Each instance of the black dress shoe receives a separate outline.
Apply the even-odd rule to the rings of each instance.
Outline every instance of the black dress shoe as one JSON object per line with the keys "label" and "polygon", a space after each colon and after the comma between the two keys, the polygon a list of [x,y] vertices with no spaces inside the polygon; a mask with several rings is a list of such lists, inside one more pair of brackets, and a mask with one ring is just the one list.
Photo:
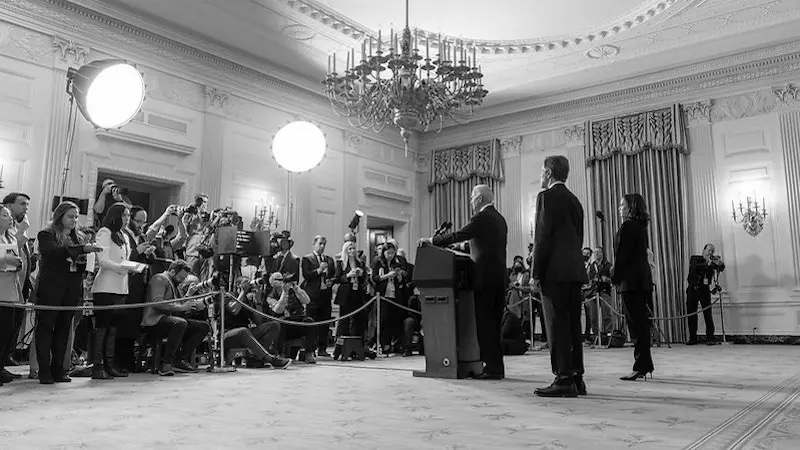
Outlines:
{"label": "black dress shoe", "polygon": [[643,372],[637,371],[635,371],[630,374],[631,375],[620,377],[620,380],[627,381],[635,381],[641,378],[647,379],[647,375],[649,372],[651,379],[652,377],[652,370]]}
{"label": "black dress shoe", "polygon": [[504,379],[504,374],[491,373],[485,371],[480,374],[475,375],[471,375],[471,378],[479,380],[499,380]]}
{"label": "black dress shoe", "polygon": [[22,375],[12,373],[6,369],[3,369],[1,374],[0,375],[1,376],[6,375],[11,377],[14,379],[21,379],[22,377]]}
{"label": "black dress shoe", "polygon": [[684,345],[697,345],[698,342],[696,338],[694,339],[690,339],[684,343],[686,344]]}
{"label": "black dress shoe", "polygon": [[558,384],[555,382],[546,388],[538,388],[534,391],[536,395],[542,397],[563,397],[574,398],[578,396],[578,391],[574,383],[566,384]]}
{"label": "black dress shoe", "polygon": [[0,383],[8,383],[13,382],[15,378],[10,373],[6,373],[0,372]]}
{"label": "black dress shoe", "polygon": [[55,384],[55,381],[53,377],[47,376],[42,376],[40,373],[39,378],[39,383],[42,384],[50,385],[51,384]]}
{"label": "black dress shoe", "polygon": [[57,376],[53,376],[53,381],[56,383],[68,383],[72,381],[72,380],[69,376],[65,375],[61,375]]}
{"label": "black dress shoe", "polygon": [[584,396],[587,395],[587,391],[586,384],[583,379],[582,377],[576,377],[575,380],[575,384],[578,395]]}

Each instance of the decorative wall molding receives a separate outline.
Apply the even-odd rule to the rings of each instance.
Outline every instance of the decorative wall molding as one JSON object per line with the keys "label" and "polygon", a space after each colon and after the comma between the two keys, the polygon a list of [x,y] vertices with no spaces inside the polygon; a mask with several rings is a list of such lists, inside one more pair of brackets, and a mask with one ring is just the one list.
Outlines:
{"label": "decorative wall molding", "polygon": [[214,87],[206,86],[204,92],[206,103],[206,108],[211,110],[220,111],[225,110],[229,103],[230,93]]}
{"label": "decorative wall molding", "polygon": [[414,155],[414,160],[415,172],[426,173],[430,171],[431,156],[430,153],[419,153]]}
{"label": "decorative wall molding", "polygon": [[790,83],[780,88],[773,88],[773,93],[778,101],[778,106],[783,109],[800,109],[800,87],[794,84]]}
{"label": "decorative wall molding", "polygon": [[357,151],[361,146],[364,140],[364,139],[360,134],[355,134],[345,129],[344,133],[344,137],[345,145],[347,149],[353,151]]}
{"label": "decorative wall molding", "polygon": [[708,125],[711,119],[711,112],[712,104],[710,100],[708,101],[699,101],[682,105],[685,114],[686,124],[689,127]]}
{"label": "decorative wall molding", "polygon": [[386,199],[398,201],[410,204],[413,202],[414,198],[411,196],[401,194],[396,192],[388,191],[371,187],[363,187],[363,191],[365,195],[370,196]]}
{"label": "decorative wall molding", "polygon": [[73,66],[77,68],[84,65],[91,51],[90,47],[57,36],[53,36],[53,47],[61,63],[65,64],[69,67]]}
{"label": "decorative wall molding", "polygon": [[585,145],[585,125],[581,124],[578,124],[571,127],[566,128],[562,130],[564,136],[566,140],[565,144],[568,147],[581,146]]}
{"label": "decorative wall molding", "polygon": [[192,146],[179,144],[148,136],[132,133],[122,130],[113,129],[109,130],[104,130],[96,129],[94,135],[106,138],[120,140],[148,146],[161,150],[164,150],[185,155],[190,155],[194,153],[196,148]]}
{"label": "decorative wall molding", "polygon": [[776,97],[764,91],[755,91],[749,93],[722,98],[718,100],[713,101],[711,111],[711,120],[715,122],[727,120],[736,120],[771,112],[775,109],[776,103]]}
{"label": "decorative wall molding", "polygon": [[521,152],[522,144],[522,136],[515,136],[510,138],[500,139],[500,144],[503,158],[508,158],[520,156]]}
{"label": "decorative wall molding", "polygon": [[620,48],[616,46],[612,45],[602,45],[591,49],[587,51],[586,56],[591,59],[606,59],[611,58],[615,56],[620,53]]}

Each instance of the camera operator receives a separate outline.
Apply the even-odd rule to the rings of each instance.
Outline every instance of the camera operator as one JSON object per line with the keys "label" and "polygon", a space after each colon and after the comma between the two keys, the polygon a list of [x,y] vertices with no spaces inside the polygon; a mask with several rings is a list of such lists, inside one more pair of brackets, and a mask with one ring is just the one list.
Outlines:
{"label": "camera operator", "polygon": [[[293,281],[284,281],[292,279],[290,275],[276,272],[269,276],[269,283],[272,287],[272,291],[267,298],[268,307],[267,314],[297,322],[314,322],[311,318],[307,317],[305,307],[311,302],[308,294]],[[281,344],[287,340],[304,338],[305,360],[306,364],[315,364],[314,350],[316,349],[316,332],[315,327],[286,325],[281,328]]]}
{"label": "camera operator", "polygon": [[192,268],[192,273],[199,274],[204,259],[209,256],[202,256],[200,251],[206,238],[205,228],[210,219],[207,209],[208,209],[209,197],[205,194],[201,193],[196,195],[193,203],[183,208],[179,208],[179,212],[183,212],[182,221],[186,230],[187,235],[186,239],[185,256],[186,260]]}
{"label": "camera operator", "polygon": [[127,195],[127,189],[120,189],[112,179],[105,179],[102,184],[102,189],[95,202],[93,208],[96,216],[94,222],[97,227],[102,221],[109,207],[115,203],[122,203],[130,209],[133,205]]}
{"label": "camera operator", "polygon": [[703,312],[705,323],[707,345],[713,345],[717,343],[714,336],[715,330],[711,308],[708,308],[711,302],[711,292],[716,293],[720,289],[717,280],[719,273],[725,270],[725,265],[721,258],[715,254],[715,247],[711,244],[706,244],[703,249],[702,255],[694,255],[690,257],[687,294],[687,314],[690,314],[688,318],[689,338],[685,345],[694,345],[698,344],[697,332],[698,324],[697,319],[698,301],[702,308],[707,308]]}
{"label": "camera operator", "polygon": [[251,352],[254,358],[254,362],[248,362],[247,366],[259,368],[269,364],[274,368],[283,369],[287,368],[291,363],[290,359],[275,356],[268,351],[279,336],[282,327],[277,321],[266,320],[262,317],[243,307],[242,303],[246,303],[252,307],[256,306],[256,297],[263,281],[261,278],[251,281],[244,277],[240,277],[237,281],[239,293],[236,301],[229,300],[225,303],[228,313],[225,320],[224,344],[226,348],[245,347]]}
{"label": "camera operator", "polygon": [[[211,331],[209,324],[205,321],[184,318],[179,316],[186,314],[203,310],[206,306],[202,298],[195,300],[154,305],[145,308],[141,324],[148,336],[156,340],[167,339],[158,373],[163,376],[172,376],[176,372],[196,372],[196,370],[188,361],[192,351],[196,349]],[[146,302],[152,303],[173,299],[181,298],[181,293],[176,287],[185,281],[189,273],[189,266],[184,260],[177,260],[171,264],[166,272],[154,275],[149,282],[147,288]],[[193,295],[201,286],[195,285],[188,288],[187,295]]]}

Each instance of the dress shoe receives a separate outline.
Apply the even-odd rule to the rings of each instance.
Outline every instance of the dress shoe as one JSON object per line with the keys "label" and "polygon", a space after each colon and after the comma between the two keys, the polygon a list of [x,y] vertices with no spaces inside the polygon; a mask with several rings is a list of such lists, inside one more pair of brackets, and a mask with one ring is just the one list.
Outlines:
{"label": "dress shoe", "polygon": [[555,382],[546,388],[538,388],[534,391],[536,395],[542,397],[563,397],[574,398],[579,395],[575,383],[571,382],[568,384],[559,384]]}
{"label": "dress shoe", "polygon": [[65,375],[59,375],[53,377],[53,381],[56,383],[68,383],[72,381],[72,380],[69,376]]}
{"label": "dress shoe", "polygon": [[39,377],[39,383],[42,384],[50,385],[51,384],[55,384],[55,381],[53,377],[48,376],[44,376],[40,374]]}
{"label": "dress shoe", "polygon": [[698,342],[696,338],[692,339],[691,338],[685,342],[685,345],[689,346],[693,345],[697,345]]}
{"label": "dress shoe", "polygon": [[10,376],[14,379],[21,379],[23,376],[19,374],[16,374],[12,373],[6,369],[3,369],[2,374]]}
{"label": "dress shoe", "polygon": [[585,381],[584,381],[582,376],[578,376],[580,377],[575,377],[575,384],[578,395],[584,396],[587,395],[587,390]]}
{"label": "dress shoe", "polygon": [[328,350],[324,349],[321,349],[317,350],[317,356],[319,357],[330,358],[331,356],[331,354],[326,351]]}
{"label": "dress shoe", "polygon": [[475,375],[471,375],[471,378],[479,380],[499,380],[504,379],[504,374],[492,373],[484,371],[480,374]]}
{"label": "dress shoe", "polygon": [[9,383],[13,381],[15,379],[12,374],[3,372],[0,372],[0,383]]}
{"label": "dress shoe", "polygon": [[[640,378],[644,378],[646,381],[648,372],[633,371],[630,375],[626,376],[620,377],[620,380],[629,381],[634,381],[639,379]],[[650,375],[651,379],[652,377],[652,371],[649,371]]]}

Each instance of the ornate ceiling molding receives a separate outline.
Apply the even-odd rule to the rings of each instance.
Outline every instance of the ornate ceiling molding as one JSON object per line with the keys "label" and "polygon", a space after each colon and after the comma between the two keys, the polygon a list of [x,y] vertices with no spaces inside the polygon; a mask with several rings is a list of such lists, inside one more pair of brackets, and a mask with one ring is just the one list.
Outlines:
{"label": "ornate ceiling molding", "polygon": [[591,59],[606,59],[611,58],[615,56],[620,53],[620,48],[616,46],[612,45],[602,45],[591,49],[585,54]]}
{"label": "ornate ceiling molding", "polygon": [[562,131],[566,141],[565,144],[568,147],[574,147],[581,146],[585,145],[585,125],[581,124],[578,124],[571,127],[566,128]]}
{"label": "ornate ceiling molding", "polygon": [[521,152],[522,144],[522,136],[520,135],[509,138],[500,139],[500,144],[503,158],[510,158],[520,156]]}
{"label": "ornate ceiling molding", "polygon": [[[800,40],[786,45],[735,56],[722,60],[737,61],[751,59],[747,62],[697,73],[698,68],[721,65],[719,61],[709,62],[679,69],[678,73],[683,72],[692,74],[667,78],[676,72],[655,75],[660,81],[647,84],[635,85],[652,77],[643,77],[625,82],[634,86],[591,96],[592,91],[606,91],[610,87],[602,86],[588,90],[580,90],[563,96],[573,99],[473,121],[468,124],[448,127],[437,133],[427,133],[422,136],[421,148],[425,150],[435,150],[473,142],[499,135],[529,134],[534,131],[556,128],[565,121],[586,120],[613,113],[622,112],[646,105],[662,104],[666,105],[689,98],[706,97],[729,90],[733,87],[751,86],[755,88],[765,82],[771,84],[792,79],[800,70]],[[770,53],[779,55],[766,58],[762,56]],[[792,49],[793,53],[780,52]],[[619,86],[617,82],[610,86]],[[536,129],[531,130],[533,123]]]}
{"label": "ornate ceiling molding", "polygon": [[53,36],[53,48],[57,55],[61,63],[62,63],[69,67],[72,66],[79,67],[84,65],[91,51],[90,47],[79,44],[71,40],[64,39],[58,36]]}
{"label": "ornate ceiling molding", "polygon": [[726,97],[713,101],[710,113],[711,122],[716,122],[728,120],[736,120],[763,114],[768,113],[774,110],[776,106],[776,98],[768,92],[760,91],[756,91],[748,93]]}
{"label": "ornate ceiling molding", "polygon": [[[521,40],[481,40],[441,34],[442,38],[450,41],[463,40],[468,48],[475,48],[482,54],[525,54],[545,52],[575,47],[587,43],[596,42],[605,38],[615,36],[645,23],[661,15],[678,4],[685,7],[691,5],[696,0],[655,0],[644,4],[588,31],[566,35],[546,37],[539,37]],[[353,40],[361,40],[367,38],[377,39],[376,33],[341,13],[315,0],[279,0],[284,4],[325,26]],[[422,29],[418,29],[420,44],[428,43],[432,46],[438,45],[440,33]]]}
{"label": "ornate ceiling molding", "polygon": [[206,106],[207,110],[218,111],[224,111],[229,102],[230,93],[214,87],[206,86],[205,87],[204,93],[206,101]]}
{"label": "ornate ceiling molding", "polygon": [[682,105],[685,115],[687,126],[691,127],[707,125],[710,123],[710,114],[712,105],[710,100],[708,101],[699,101]]}

